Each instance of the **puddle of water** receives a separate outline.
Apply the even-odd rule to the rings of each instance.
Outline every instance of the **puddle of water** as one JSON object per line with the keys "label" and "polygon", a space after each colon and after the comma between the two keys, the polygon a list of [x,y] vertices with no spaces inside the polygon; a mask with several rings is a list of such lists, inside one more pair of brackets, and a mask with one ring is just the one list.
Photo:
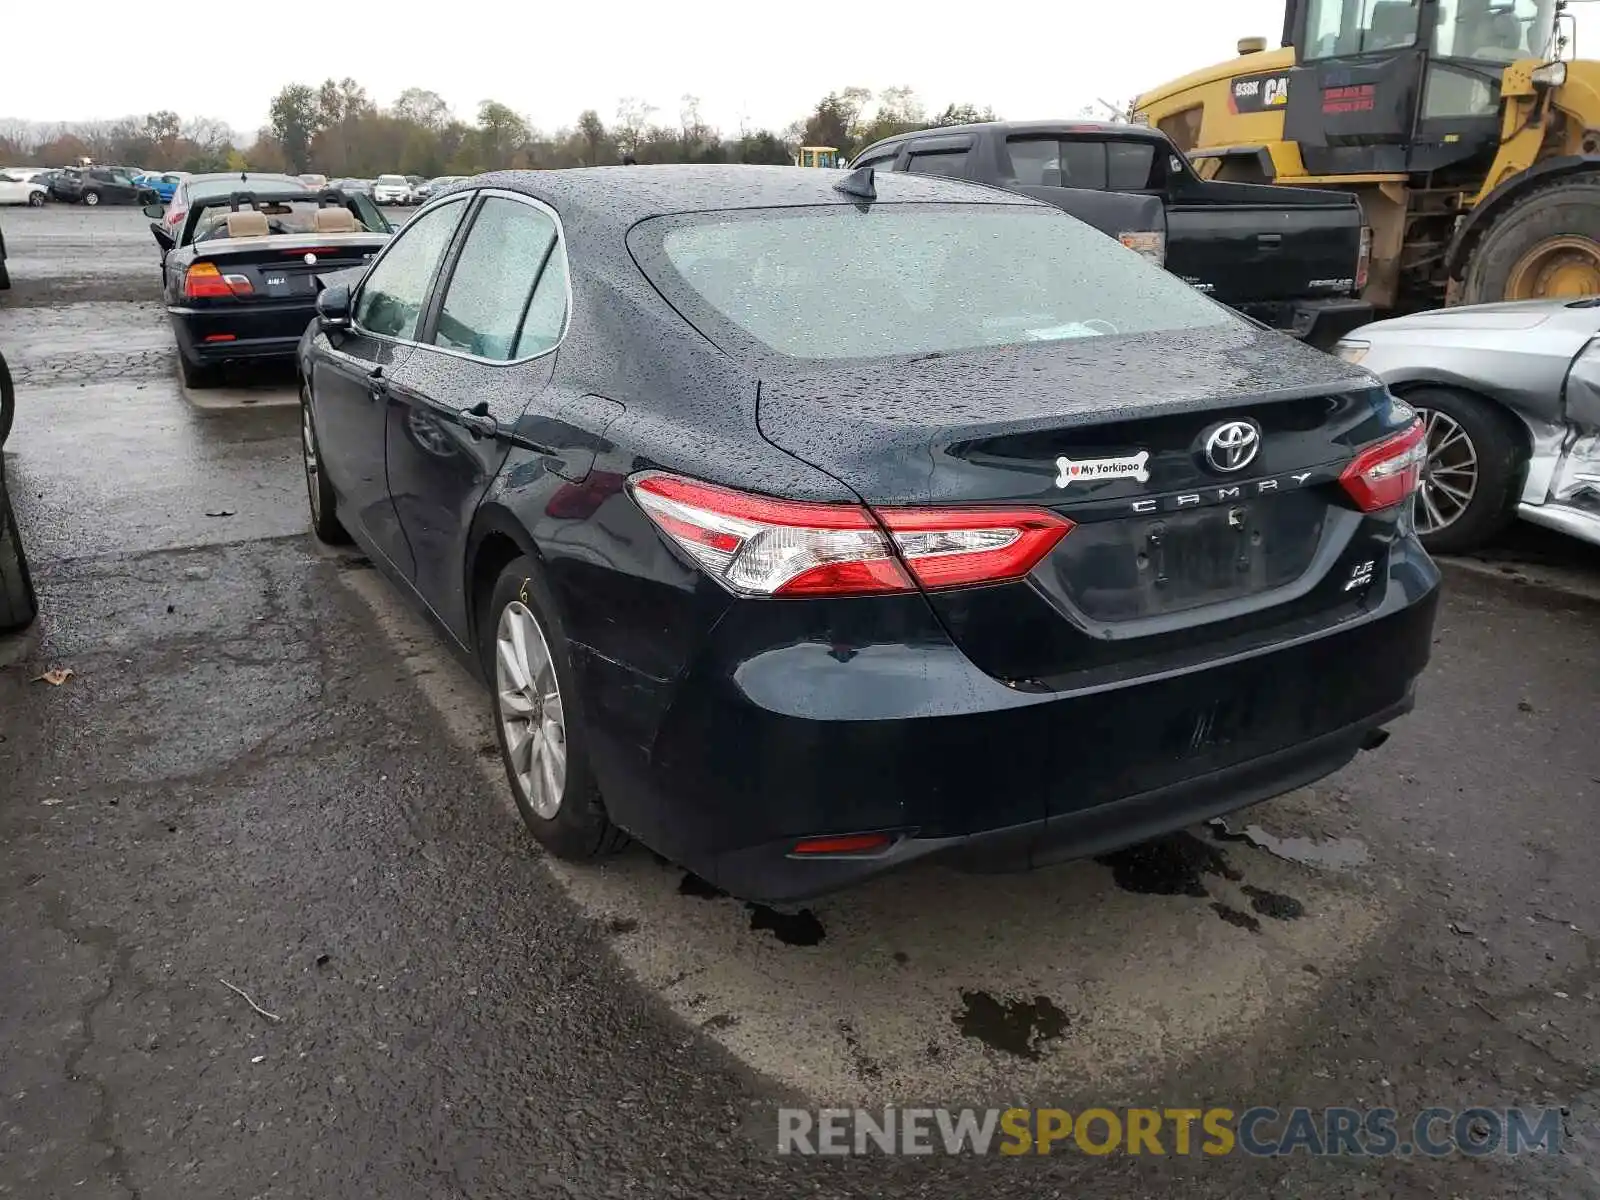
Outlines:
{"label": "puddle of water", "polygon": [[1209,822],[1213,837],[1224,842],[1243,842],[1287,861],[1309,866],[1348,868],[1365,864],[1370,856],[1365,843],[1355,838],[1335,838],[1318,839],[1303,837],[1279,837],[1268,832],[1258,825],[1252,824],[1237,832],[1231,830],[1224,818],[1216,818]]}
{"label": "puddle of water", "polygon": [[1205,897],[1208,893],[1201,879],[1201,875],[1214,875],[1236,881],[1241,877],[1239,872],[1230,866],[1225,855],[1187,832],[1180,832],[1151,840],[1113,853],[1096,857],[1095,861],[1111,869],[1115,883],[1126,891],[1142,894]]}
{"label": "puddle of water", "polygon": [[1283,921],[1296,920],[1304,915],[1304,906],[1300,901],[1290,896],[1251,885],[1243,885],[1240,890],[1251,899],[1253,911],[1274,919]]}
{"label": "puddle of water", "polygon": [[755,931],[769,930],[784,944],[794,946],[814,946],[822,942],[825,936],[825,928],[810,909],[802,909],[795,913],[784,913],[764,905],[751,903],[747,905],[750,912],[750,930]]}
{"label": "puddle of water", "polygon": [[1227,923],[1256,933],[1260,932],[1261,927],[1258,919],[1227,904],[1220,902],[1213,902],[1211,907],[1218,917]]}
{"label": "puddle of water", "polygon": [[1044,996],[1036,996],[1032,1001],[1011,998],[999,999],[984,991],[961,991],[963,1008],[954,1018],[961,1033],[995,1049],[1023,1058],[1036,1060],[1041,1057],[1044,1043],[1061,1037],[1070,1022],[1067,1014]]}

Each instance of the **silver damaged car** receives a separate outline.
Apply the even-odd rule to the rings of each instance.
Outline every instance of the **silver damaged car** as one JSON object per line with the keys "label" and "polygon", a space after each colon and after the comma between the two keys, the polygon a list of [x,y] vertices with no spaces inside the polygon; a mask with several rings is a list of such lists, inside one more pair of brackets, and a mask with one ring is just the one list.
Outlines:
{"label": "silver damaged car", "polygon": [[1426,423],[1428,455],[1415,507],[1416,528],[1429,551],[1455,553],[1475,549],[1518,517],[1600,545],[1600,296],[1571,300],[1539,300],[1446,308],[1378,322],[1354,330],[1336,345],[1335,354],[1370,369],[1422,414]]}

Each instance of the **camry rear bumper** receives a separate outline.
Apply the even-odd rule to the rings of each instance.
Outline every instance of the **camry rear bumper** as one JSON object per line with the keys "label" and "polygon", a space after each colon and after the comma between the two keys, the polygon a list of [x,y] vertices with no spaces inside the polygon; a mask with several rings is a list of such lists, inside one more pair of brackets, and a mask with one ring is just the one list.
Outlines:
{"label": "camry rear bumper", "polygon": [[[1393,550],[1387,588],[1333,627],[1296,632],[1193,669],[1158,672],[1074,691],[1000,682],[970,663],[915,596],[886,609],[894,637],[823,643],[806,634],[804,606],[736,605],[717,627],[702,661],[674,681],[648,681],[611,659],[578,652],[590,702],[597,711],[657,711],[648,745],[592,724],[594,766],[613,818],[646,843],[737,896],[789,902],[843,887],[917,859],[936,857],[964,867],[1025,869],[1126,845],[1292,790],[1339,768],[1413,703],[1415,680],[1429,659],[1439,574],[1414,540]],[[893,843],[870,854],[823,857],[795,853],[799,839],[858,833],[884,833]],[[774,637],[774,624],[792,613],[797,626]]]}

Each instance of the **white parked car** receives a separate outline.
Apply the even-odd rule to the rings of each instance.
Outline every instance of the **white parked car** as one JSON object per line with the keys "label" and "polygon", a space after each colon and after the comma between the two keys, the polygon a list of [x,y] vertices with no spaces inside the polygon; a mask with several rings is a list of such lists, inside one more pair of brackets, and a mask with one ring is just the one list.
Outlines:
{"label": "white parked car", "polygon": [[394,174],[385,174],[377,177],[373,186],[373,200],[380,205],[403,205],[411,203],[411,185],[405,176]]}
{"label": "white parked car", "polygon": [[23,204],[35,207],[42,206],[46,201],[48,194],[47,187],[4,171],[0,176],[0,204]]}

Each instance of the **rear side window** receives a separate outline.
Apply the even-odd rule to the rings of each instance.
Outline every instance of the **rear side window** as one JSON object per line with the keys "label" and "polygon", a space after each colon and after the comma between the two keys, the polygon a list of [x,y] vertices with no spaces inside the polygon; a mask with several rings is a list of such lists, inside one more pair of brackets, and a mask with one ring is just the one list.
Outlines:
{"label": "rear side window", "polygon": [[948,176],[960,176],[965,166],[967,153],[965,149],[912,152],[907,170],[914,173]]}
{"label": "rear side window", "polygon": [[1106,143],[1108,179],[1110,191],[1135,191],[1156,190],[1163,186],[1156,144],[1146,142],[1113,141]]}
{"label": "rear side window", "polygon": [[645,221],[629,236],[637,258],[667,296],[705,335],[731,353],[770,353],[802,359],[870,358],[1222,325],[1237,319],[1184,283],[1087,225],[1045,206],[995,204],[939,205],[880,203],[864,213],[842,206],[686,215]]}
{"label": "rear side window", "polygon": [[424,213],[405,226],[364,280],[354,314],[355,324],[371,333],[404,340],[413,339],[431,280],[460,220],[465,204],[458,201]]}
{"label": "rear side window", "polygon": [[[541,208],[493,195],[485,200],[471,227],[445,293],[433,339],[437,345],[494,361],[506,361],[550,349],[558,339],[565,316],[566,290],[564,273],[558,278],[548,270],[552,260],[560,257],[555,220]],[[530,318],[537,328],[527,328]]]}

